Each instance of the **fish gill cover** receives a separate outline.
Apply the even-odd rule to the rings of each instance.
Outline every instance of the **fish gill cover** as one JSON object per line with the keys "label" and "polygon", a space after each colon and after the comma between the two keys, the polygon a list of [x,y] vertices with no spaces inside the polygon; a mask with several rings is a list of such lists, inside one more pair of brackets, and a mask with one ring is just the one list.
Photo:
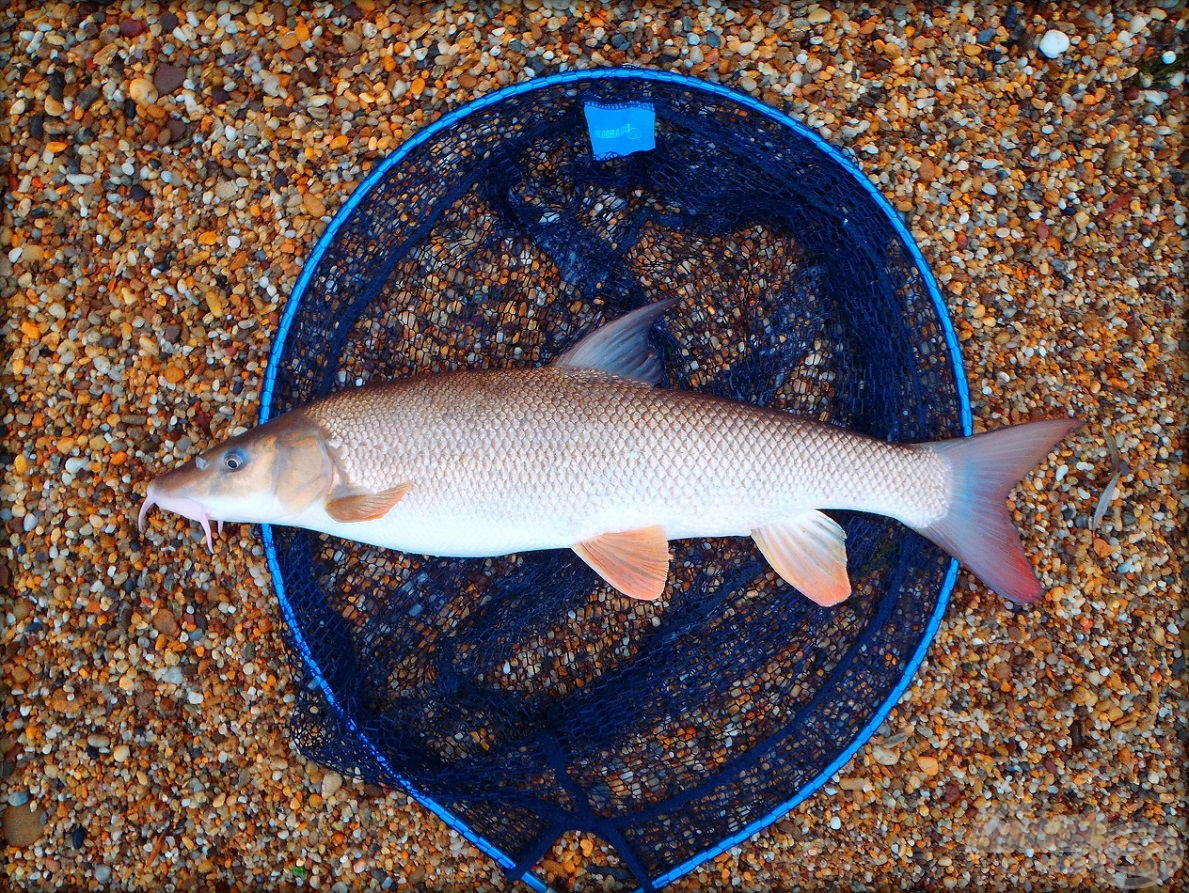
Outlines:
{"label": "fish gill cover", "polygon": [[[656,328],[668,385],[778,407],[894,441],[922,441],[969,433],[969,411],[956,343],[935,284],[903,224],[860,172],[807,128],[744,96],[681,76],[615,69],[554,76],[503,90],[441,118],[382,163],[332,222],[304,269],[276,336],[261,413],[262,422],[346,386],[427,371],[547,364],[594,327],[650,302],[677,299]],[[819,787],[870,736],[907,685],[941,617],[957,566],[938,549],[894,520],[834,512],[846,530],[853,595],[837,608],[820,609],[775,577],[749,538],[679,541],[665,596],[648,604],[615,593],[569,549],[486,559],[429,559],[292,528],[265,528],[265,541],[301,687],[293,733],[309,758],[377,783],[403,787],[531,887],[544,888],[533,868],[562,834],[577,829],[612,843],[642,890],[661,886],[777,819]],[[593,147],[590,121],[620,107],[653,127],[650,149]]]}

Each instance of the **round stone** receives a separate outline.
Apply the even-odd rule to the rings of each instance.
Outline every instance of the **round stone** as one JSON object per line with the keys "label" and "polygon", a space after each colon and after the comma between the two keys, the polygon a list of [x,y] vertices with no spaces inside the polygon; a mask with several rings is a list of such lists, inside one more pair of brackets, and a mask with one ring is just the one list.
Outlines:
{"label": "round stone", "polygon": [[1066,52],[1071,47],[1071,40],[1064,32],[1054,29],[1050,29],[1043,36],[1038,46],[1039,52],[1050,59],[1054,59]]}

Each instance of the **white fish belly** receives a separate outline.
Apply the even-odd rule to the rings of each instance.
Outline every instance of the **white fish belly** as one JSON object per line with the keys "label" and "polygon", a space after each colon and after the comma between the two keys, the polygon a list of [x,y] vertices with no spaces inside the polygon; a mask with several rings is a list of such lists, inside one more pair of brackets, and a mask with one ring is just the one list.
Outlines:
{"label": "white fish belly", "polygon": [[414,513],[404,510],[398,505],[384,517],[376,520],[350,523],[337,521],[329,516],[321,507],[308,511],[289,523],[301,527],[356,541],[418,554],[454,557],[488,557],[532,550],[569,547],[577,541],[566,537],[565,532],[538,524],[515,526],[482,518],[453,516],[439,512]]}

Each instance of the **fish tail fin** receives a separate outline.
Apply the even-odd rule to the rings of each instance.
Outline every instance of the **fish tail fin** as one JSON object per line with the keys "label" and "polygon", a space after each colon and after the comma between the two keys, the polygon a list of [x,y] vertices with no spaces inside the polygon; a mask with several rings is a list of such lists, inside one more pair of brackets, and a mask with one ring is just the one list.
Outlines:
{"label": "fish tail fin", "polygon": [[1007,508],[1006,499],[1013,487],[1067,435],[1082,424],[1077,419],[1053,419],[1022,424],[968,437],[920,445],[945,457],[952,466],[952,485],[948,512],[939,521],[916,530],[943,548],[994,591],[1016,602],[1031,604],[1044,593]]}

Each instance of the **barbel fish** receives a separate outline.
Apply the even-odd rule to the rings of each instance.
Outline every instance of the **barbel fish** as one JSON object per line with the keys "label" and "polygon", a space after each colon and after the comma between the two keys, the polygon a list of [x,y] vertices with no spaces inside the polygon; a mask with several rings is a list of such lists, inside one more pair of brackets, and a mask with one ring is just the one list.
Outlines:
{"label": "barbel fish", "polygon": [[292,525],[374,545],[436,556],[485,557],[538,549],[571,548],[613,587],[633,599],[655,599],[665,590],[671,539],[750,535],[779,576],[820,605],[834,605],[850,595],[844,530],[825,510],[854,510],[892,517],[932,540],[995,591],[1017,602],[1033,603],[1042,591],[1005,504],[1009,491],[1079,423],[1076,419],[1041,420],[968,437],[918,444],[894,444],[796,415],[692,392],[655,387],[663,370],[649,343],[648,331],[671,301],[636,310],[590,334],[551,365],[536,368],[426,374],[340,391],[232,438],[151,482],[137,522],[142,531],[150,508],[159,506],[200,522],[212,551],[211,521]]}

